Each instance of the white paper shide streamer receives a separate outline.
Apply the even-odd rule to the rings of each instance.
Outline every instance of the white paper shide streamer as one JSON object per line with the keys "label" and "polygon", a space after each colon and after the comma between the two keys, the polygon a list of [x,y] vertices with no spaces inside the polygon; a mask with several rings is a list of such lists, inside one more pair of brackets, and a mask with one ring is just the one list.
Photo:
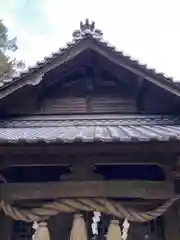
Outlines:
{"label": "white paper shide streamer", "polygon": [[101,213],[96,211],[92,212],[94,213],[94,215],[92,219],[92,225],[91,223],[92,232],[94,236],[94,237],[98,235],[98,224],[100,221]]}
{"label": "white paper shide streamer", "polygon": [[122,235],[122,239],[125,240],[126,240],[128,236],[128,232],[130,225],[130,224],[126,218],[123,223]]}

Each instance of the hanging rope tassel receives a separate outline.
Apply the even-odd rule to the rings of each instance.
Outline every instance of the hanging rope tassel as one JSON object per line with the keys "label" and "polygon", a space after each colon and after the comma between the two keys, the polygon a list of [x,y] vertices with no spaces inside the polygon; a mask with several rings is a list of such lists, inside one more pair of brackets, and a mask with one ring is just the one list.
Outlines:
{"label": "hanging rope tassel", "polygon": [[73,223],[70,235],[70,240],[86,240],[88,239],[87,234],[86,226],[83,216],[80,214],[75,214],[74,217]]}
{"label": "hanging rope tassel", "polygon": [[50,234],[48,229],[47,224],[46,222],[40,222],[37,226],[37,230],[36,228],[35,234],[34,234],[32,239],[35,240],[50,240]]}
{"label": "hanging rope tassel", "polygon": [[122,240],[121,227],[120,229],[119,221],[117,220],[111,220],[108,228],[107,236],[107,240]]}

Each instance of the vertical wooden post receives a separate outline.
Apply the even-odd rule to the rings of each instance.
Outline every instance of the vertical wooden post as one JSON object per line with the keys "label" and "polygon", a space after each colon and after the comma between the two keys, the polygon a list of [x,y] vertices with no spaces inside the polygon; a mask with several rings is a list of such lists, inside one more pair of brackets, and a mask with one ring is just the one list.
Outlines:
{"label": "vertical wooden post", "polygon": [[[180,238],[180,228],[179,226],[180,222],[178,218],[178,212],[180,209],[180,202],[178,201],[170,207],[164,215],[164,228],[165,236],[166,240],[179,240]],[[168,165],[164,166],[164,170],[166,174],[166,180],[167,180],[173,184],[174,184],[174,178],[171,170],[172,166],[167,164]]]}
{"label": "vertical wooden post", "polygon": [[180,227],[179,225],[180,223],[178,215],[178,208],[180,207],[180,203],[178,202],[179,203],[175,204],[171,207],[168,210],[165,214],[164,217],[164,224],[165,236],[167,240],[179,240],[180,238]]}
{"label": "vertical wooden post", "polygon": [[65,239],[69,239],[69,233],[72,226],[73,215],[70,212],[69,214],[65,213],[60,213],[62,214],[59,214],[50,218],[48,222],[48,227],[50,232],[51,238],[51,239],[56,240]]}
{"label": "vertical wooden post", "polygon": [[5,240],[11,240],[12,238],[13,222],[13,221],[10,217],[6,216],[2,211],[0,214],[0,239]]}

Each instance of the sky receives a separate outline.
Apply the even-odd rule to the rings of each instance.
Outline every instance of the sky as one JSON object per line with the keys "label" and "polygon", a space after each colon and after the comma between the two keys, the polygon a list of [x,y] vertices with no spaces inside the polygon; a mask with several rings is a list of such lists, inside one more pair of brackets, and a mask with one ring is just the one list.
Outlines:
{"label": "sky", "polygon": [[93,0],[89,1],[77,0],[68,0],[64,1],[58,0],[0,0],[0,19],[3,19],[4,23],[8,28],[10,37],[16,36],[18,40],[18,44],[19,48],[15,55],[18,59],[24,60],[28,67],[29,66],[56,51],[61,47],[65,46],[67,42],[72,41],[72,31],[79,29],[79,22],[87,18],[91,20],[95,21],[97,28],[102,30],[104,35],[104,39],[120,50],[152,68],[154,68],[159,72],[164,72],[166,76],[173,77],[175,81],[180,81],[180,69],[179,65],[180,53],[180,13],[179,15],[180,4],[180,0],[99,0]]}

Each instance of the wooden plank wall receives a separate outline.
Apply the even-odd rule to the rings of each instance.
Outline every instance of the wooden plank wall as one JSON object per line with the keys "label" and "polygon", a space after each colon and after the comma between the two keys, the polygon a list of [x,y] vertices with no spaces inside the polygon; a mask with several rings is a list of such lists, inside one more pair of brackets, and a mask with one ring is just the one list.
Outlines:
{"label": "wooden plank wall", "polygon": [[105,96],[96,97],[90,96],[92,97],[75,97],[53,98],[46,98],[42,104],[40,108],[40,113],[43,114],[62,114],[83,113],[121,113],[119,112],[128,113],[133,113],[137,111],[136,109],[135,102],[133,99],[125,98],[121,97]]}

